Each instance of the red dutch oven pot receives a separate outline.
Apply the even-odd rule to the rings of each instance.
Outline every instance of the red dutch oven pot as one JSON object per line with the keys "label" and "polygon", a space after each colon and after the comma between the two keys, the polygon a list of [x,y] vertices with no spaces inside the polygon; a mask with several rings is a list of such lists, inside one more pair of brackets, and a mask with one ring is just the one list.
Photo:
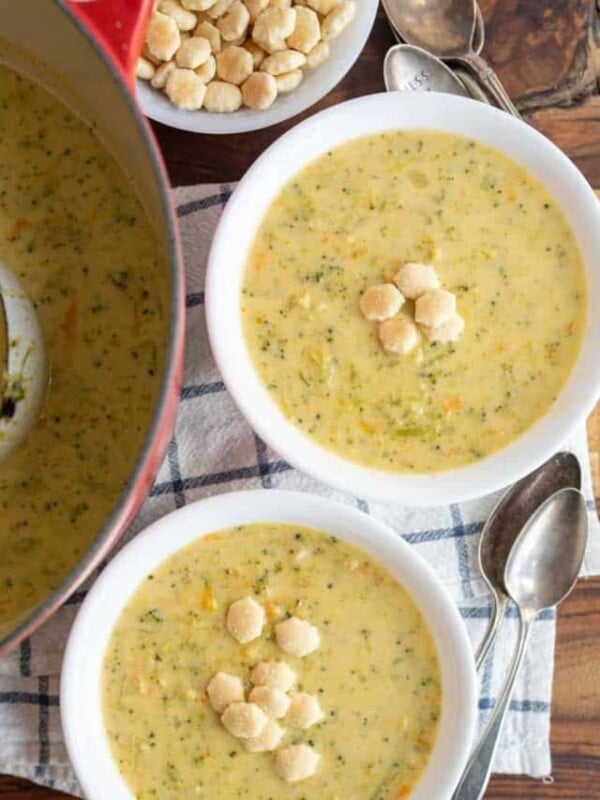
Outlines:
{"label": "red dutch oven pot", "polygon": [[185,290],[183,260],[179,245],[175,215],[170,199],[167,174],[151,129],[136,105],[134,68],[154,0],[0,0],[0,61],[42,85],[59,88],[63,98],[72,97],[78,113],[97,129],[103,141],[131,179],[163,245],[170,275],[170,328],[167,357],[161,389],[150,428],[132,474],[109,519],[98,533],[86,553],[57,589],[24,620],[0,640],[0,656],[4,655],[46,621],[91,573],[124,533],[147,496],[166,450],[174,425],[181,384],[184,340]]}

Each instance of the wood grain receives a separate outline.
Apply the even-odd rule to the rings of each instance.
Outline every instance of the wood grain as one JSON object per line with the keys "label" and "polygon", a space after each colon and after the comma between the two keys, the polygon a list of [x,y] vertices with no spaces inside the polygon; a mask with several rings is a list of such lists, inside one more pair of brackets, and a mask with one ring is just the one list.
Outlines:
{"label": "wood grain", "polygon": [[510,95],[515,98],[521,110],[573,103],[583,96],[596,92],[595,37],[597,22],[597,11],[594,0],[546,0],[539,2],[528,0],[479,0],[486,23],[486,57],[502,79]]}
{"label": "wood grain", "polygon": [[562,150],[568,154],[588,179],[593,186],[600,187],[600,96],[594,95],[576,106],[569,108],[547,108],[533,112],[528,115],[528,121],[556,143]]}
{"label": "wood grain", "polygon": [[[593,185],[600,187],[600,97],[597,91],[600,40],[596,0],[481,0],[488,27],[485,53],[521,107],[530,111],[528,120],[561,147],[581,169]],[[552,724],[553,783],[510,776],[494,776],[485,797],[490,800],[600,800],[600,578],[580,582],[569,599],[561,606],[558,622]],[[299,117],[261,132],[225,137],[192,135],[156,125],[155,129],[174,185],[236,180],[272,141],[303,117]],[[381,67],[383,53],[394,42],[381,12],[368,44],[354,68],[330,95],[303,116],[351,97],[383,90]],[[0,777],[1,800],[58,800],[66,796],[10,777]],[[600,407],[587,422],[597,505],[600,504]]]}

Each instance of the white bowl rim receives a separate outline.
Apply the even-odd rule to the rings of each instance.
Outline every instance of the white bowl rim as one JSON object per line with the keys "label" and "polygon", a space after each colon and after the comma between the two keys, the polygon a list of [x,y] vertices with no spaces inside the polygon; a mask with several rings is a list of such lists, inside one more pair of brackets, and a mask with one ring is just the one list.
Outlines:
{"label": "white bowl rim", "polygon": [[145,115],[156,121],[177,129],[206,134],[233,134],[263,129],[287,120],[303,112],[327,95],[345,76],[362,53],[374,24],[378,6],[377,0],[358,0],[355,17],[344,31],[330,43],[331,52],[327,60],[313,70],[306,70],[303,81],[298,88],[289,94],[279,95],[271,107],[261,111],[242,108],[235,112],[221,114],[204,111],[187,111],[176,108],[163,93],[154,89],[145,81],[137,80],[137,94],[139,103]]}
{"label": "white bowl rim", "polygon": [[101,574],[83,603],[71,631],[64,656],[60,690],[61,719],[67,750],[78,780],[88,800],[133,800],[133,796],[122,779],[112,758],[102,719],[100,688],[102,660],[113,625],[129,598],[148,574],[172,554],[204,535],[233,525],[256,522],[282,522],[313,527],[359,546],[390,571],[408,591],[421,610],[436,642],[443,681],[442,711],[437,740],[424,773],[410,800],[445,800],[458,780],[469,753],[476,725],[478,688],[471,646],[464,625],[456,607],[432,569],[414,549],[383,523],[354,508],[312,494],[277,490],[250,490],[219,495],[198,501],[169,514],[151,525],[126,545]]}
{"label": "white bowl rim", "polygon": [[[381,93],[353,99],[320,112],[291,129],[268,148],[242,178],[225,207],[211,245],[207,269],[205,305],[211,349],[228,391],[257,434],[291,465],[327,485],[373,500],[415,506],[432,506],[465,501],[491,493],[529,473],[559,449],[592,410],[600,395],[600,360],[595,355],[600,347],[600,315],[592,313],[592,300],[600,295],[600,203],[582,174],[552,142],[529,125],[487,104],[447,94],[416,93]],[[427,474],[393,473],[367,467],[345,459],[315,442],[287,420],[258,377],[246,348],[240,321],[239,296],[245,253],[267,205],[292,175],[328,148],[357,137],[386,130],[413,128],[454,132],[490,144],[523,165],[548,188],[569,222],[583,257],[588,287],[587,325],[580,354],[565,386],[548,412],[518,438],[484,459],[450,470]]]}

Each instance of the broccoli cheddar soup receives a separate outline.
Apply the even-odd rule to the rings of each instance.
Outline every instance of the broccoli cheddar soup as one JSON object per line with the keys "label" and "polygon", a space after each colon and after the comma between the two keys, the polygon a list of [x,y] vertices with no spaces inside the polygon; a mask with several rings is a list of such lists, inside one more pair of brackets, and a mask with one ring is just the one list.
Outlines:
{"label": "broccoli cheddar soup", "polygon": [[[112,510],[133,468],[144,439],[159,390],[168,330],[168,288],[164,254],[132,187],[91,130],[49,93],[0,65],[0,259],[19,280],[35,307],[44,340],[50,378],[38,420],[18,447],[0,465],[0,639],[57,587],[85,552]],[[0,412],[10,414],[9,403]]]}
{"label": "broccoli cheddar soup", "polygon": [[247,261],[241,300],[241,311],[247,347],[260,378],[285,416],[318,443],[357,463],[389,471],[433,472],[474,462],[509,444],[548,411],[567,379],[578,354],[586,316],[586,286],[581,258],[573,235],[560,208],[539,181],[508,157],[478,142],[450,134],[426,130],[384,133],[354,140],[322,155],[292,179],[273,201],[261,223]]}
{"label": "broccoli cheddar soup", "polygon": [[104,720],[114,759],[136,800],[188,800],[193,797],[259,800],[399,800],[408,796],[424,769],[436,738],[441,708],[441,677],[434,641],[417,606],[389,572],[363,552],[337,538],[308,528],[278,524],[253,524],[225,530],[203,537],[175,554],[154,571],[135,592],[116,623],[107,648],[103,670]]}

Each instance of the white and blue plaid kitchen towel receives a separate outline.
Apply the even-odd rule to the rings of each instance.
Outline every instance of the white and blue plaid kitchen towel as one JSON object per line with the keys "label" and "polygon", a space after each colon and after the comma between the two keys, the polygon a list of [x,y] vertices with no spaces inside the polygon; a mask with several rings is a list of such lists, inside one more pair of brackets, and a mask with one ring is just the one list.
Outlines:
{"label": "white and blue plaid kitchen towel", "polygon": [[[203,312],[204,269],[212,233],[232,187],[209,185],[174,190],[187,264],[187,343],[184,385],[176,432],[150,496],[128,536],[132,536],[155,519],[187,503],[218,493],[255,487],[295,489],[334,497],[381,518],[412,544],[432,566],[457,603],[474,644],[478,642],[489,620],[490,608],[477,566],[477,538],[497,496],[448,507],[412,509],[372,504],[334,492],[294,470],[258,439],[226,393],[209,350]],[[80,796],[79,790],[64,750],[58,711],[58,689],[62,653],[71,624],[86,589],[79,591],[43,628],[0,663],[0,772],[18,775]],[[495,771],[543,777],[551,774],[549,739],[555,624],[555,612],[546,612],[536,624],[533,639],[515,691],[494,765]],[[480,722],[484,722],[493,705],[515,642],[517,624],[512,608],[483,670],[480,702]],[[584,489],[590,511],[590,546],[584,569],[586,575],[600,574],[600,530],[594,507],[585,431],[567,445],[580,457],[584,472]]]}

